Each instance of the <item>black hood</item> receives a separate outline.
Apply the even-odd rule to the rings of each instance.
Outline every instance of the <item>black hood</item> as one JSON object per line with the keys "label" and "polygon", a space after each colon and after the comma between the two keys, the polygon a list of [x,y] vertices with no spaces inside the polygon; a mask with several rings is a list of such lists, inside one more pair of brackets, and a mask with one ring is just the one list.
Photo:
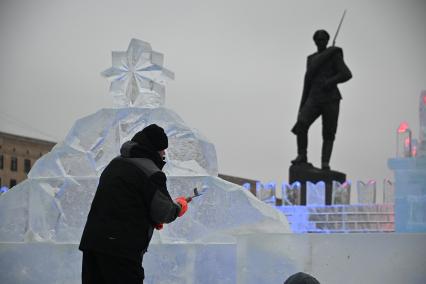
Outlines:
{"label": "black hood", "polygon": [[165,163],[161,158],[160,154],[156,151],[152,145],[147,141],[143,143],[139,143],[132,141],[128,141],[123,144],[120,150],[120,153],[123,158],[146,158],[151,160],[156,164],[159,169],[161,169],[164,167]]}

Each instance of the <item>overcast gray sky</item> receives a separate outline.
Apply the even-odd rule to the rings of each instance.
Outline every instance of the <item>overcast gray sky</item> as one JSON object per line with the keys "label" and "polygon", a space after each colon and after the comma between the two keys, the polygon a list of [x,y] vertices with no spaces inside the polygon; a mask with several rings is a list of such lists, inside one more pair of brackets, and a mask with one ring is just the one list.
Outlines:
{"label": "overcast gray sky", "polygon": [[[108,93],[109,83],[98,73],[111,67],[111,50],[126,50],[131,37],[150,42],[154,50],[165,54],[165,67],[175,72],[176,78],[167,85],[166,106],[179,114],[189,126],[196,128],[215,144],[221,173],[268,181],[287,181],[290,161],[296,154],[295,137],[289,132],[295,121],[301,94],[307,56],[316,50],[311,37],[316,29],[325,28],[333,37],[343,10],[348,9],[347,15],[336,44],[343,47],[346,62],[353,74],[353,79],[340,87],[343,97],[336,141],[331,163],[333,168],[346,172],[350,181],[393,178],[392,172],[387,169],[387,159],[396,155],[396,129],[401,121],[407,121],[417,137],[419,128],[418,107],[420,91],[426,89],[426,0],[365,0],[353,1],[331,0],[324,1],[312,0],[291,1],[281,0],[222,0],[208,1],[198,0],[46,1],[0,0],[0,131],[58,141],[63,139],[75,121],[100,109],[112,107],[112,100]],[[315,165],[320,164],[321,124],[319,119],[310,130],[309,158]]]}

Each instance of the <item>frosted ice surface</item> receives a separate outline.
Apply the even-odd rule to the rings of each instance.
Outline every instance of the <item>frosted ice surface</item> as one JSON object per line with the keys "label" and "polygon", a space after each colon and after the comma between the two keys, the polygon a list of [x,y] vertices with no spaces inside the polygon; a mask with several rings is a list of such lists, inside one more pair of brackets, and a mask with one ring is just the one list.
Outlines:
{"label": "frosted ice surface", "polygon": [[275,201],[276,201],[275,197],[276,185],[273,183],[263,184],[259,182],[256,185],[256,197],[260,200],[269,204],[275,205]]}
{"label": "frosted ice surface", "polygon": [[[216,155],[214,145],[209,142],[199,132],[188,127],[176,113],[165,108],[123,108],[121,109],[104,109],[77,121],[64,140],[38,161],[30,171],[28,180],[0,197],[0,207],[2,211],[8,211],[1,215],[8,217],[4,228],[8,228],[14,224],[20,224],[8,231],[1,230],[0,241],[9,240],[19,241],[48,240],[59,242],[78,242],[81,234],[92,199],[98,183],[98,177],[109,161],[119,154],[120,145],[129,140],[135,133],[151,123],[155,123],[163,127],[169,137],[169,147],[167,151],[168,164],[164,169],[169,178],[169,189],[172,196],[188,195],[194,187],[200,188],[204,183],[210,188],[204,195],[193,202],[188,217],[192,222],[182,219],[162,230],[161,238],[169,241],[230,240],[229,235],[250,231],[289,231],[286,220],[279,212],[261,202],[241,187],[215,178],[218,172]],[[29,201],[28,205],[20,200]],[[14,206],[14,211],[7,209]]]}
{"label": "frosted ice surface", "polygon": [[301,193],[301,183],[299,182],[295,182],[292,184],[284,183],[282,187],[284,203],[284,205],[300,205]]}
{"label": "frosted ice surface", "polygon": [[394,204],[395,202],[395,191],[394,184],[392,181],[385,179],[383,183],[383,203],[386,204]]}
{"label": "frosted ice surface", "polygon": [[319,182],[315,184],[316,183],[307,182],[306,189],[306,204],[309,205],[325,205],[325,183],[323,182]]}
{"label": "frosted ice surface", "polygon": [[167,151],[167,158],[169,162],[165,170],[170,175],[218,175],[216,152],[213,145],[197,131],[186,126],[179,116],[172,111],[165,108],[125,108],[123,109],[103,109],[92,115],[82,118],[75,123],[62,144],[58,144],[51,152],[44,156],[34,165],[29,174],[29,178],[72,176],[99,176],[108,163],[117,155],[122,144],[132,138],[134,134],[150,124],[155,123],[163,127],[169,137],[169,147]]}
{"label": "frosted ice surface", "polygon": [[156,245],[154,244],[150,246],[149,252],[144,257],[144,265],[146,277],[143,283],[168,283],[173,284],[180,283],[184,284],[189,283],[201,283],[206,284],[227,283],[232,284],[237,283],[236,254],[236,244],[212,244],[208,245],[200,244],[170,244]]}
{"label": "frosted ice surface", "polygon": [[73,148],[68,145],[60,143],[55,146],[53,150],[37,160],[32,169],[28,175],[29,178],[46,177],[80,176],[97,176],[97,172],[95,166],[93,158],[87,154],[87,152],[80,151]]}
{"label": "frosted ice surface", "polygon": [[[2,217],[0,221],[0,241],[51,241],[65,243],[78,243],[84,226],[91,202],[95,193],[98,181],[98,177],[65,177],[63,178],[48,178],[30,179],[19,185],[0,197],[0,212]],[[202,241],[229,242],[235,242],[234,236],[243,233],[266,232],[288,232],[289,228],[286,220],[281,213],[260,201],[251,194],[240,187],[212,176],[175,177],[171,176],[168,180],[168,188],[172,196],[190,195],[193,188],[207,186],[207,190],[200,197],[194,198],[185,217],[165,226],[160,235],[156,236],[157,241],[180,242]]]}
{"label": "frosted ice surface", "polygon": [[374,204],[376,201],[376,182],[374,181],[370,181],[366,183],[359,181],[358,180],[357,185],[358,203],[361,204]]}
{"label": "frosted ice surface", "polygon": [[136,106],[143,107],[156,107],[163,106],[165,101],[165,82],[166,78],[174,79],[174,74],[163,67],[163,54],[153,51],[149,43],[136,39],[132,39],[126,52],[112,52],[112,67],[102,72],[102,75],[108,78],[111,83],[110,90],[115,102],[118,107]]}
{"label": "frosted ice surface", "polygon": [[[144,283],[163,284],[191,283],[214,284],[232,284],[237,283],[237,250],[235,244],[179,244],[151,244],[148,252],[144,257],[145,278]],[[0,280],[1,284],[29,283],[40,284],[74,284],[81,283],[81,254],[77,244],[58,244],[47,242],[36,242],[23,244],[13,243],[8,244],[0,243]]]}
{"label": "frosted ice surface", "polygon": [[29,179],[15,187],[9,192],[0,198],[0,216],[0,241],[12,241],[16,242],[31,241],[45,241],[68,242],[74,243],[79,241],[86,219],[98,182],[98,177],[92,178],[51,178]]}
{"label": "frosted ice surface", "polygon": [[0,242],[23,242],[28,227],[29,211],[29,207],[30,181],[24,181],[0,196]]}
{"label": "frosted ice surface", "polygon": [[333,180],[332,187],[332,204],[350,204],[350,197],[351,185],[348,181],[342,184],[340,182],[334,181]]}
{"label": "frosted ice surface", "polygon": [[170,224],[166,225],[160,233],[162,240],[185,241],[200,241],[204,240],[213,241],[226,241],[233,240],[227,235],[236,235],[244,233],[268,230],[271,232],[288,232],[289,228],[283,215],[272,207],[266,205],[241,187],[216,177],[172,177],[168,179],[168,186],[171,196],[189,195],[192,188],[196,187],[201,189],[201,185],[208,187],[202,196],[193,199],[186,214],[188,218],[181,218]]}
{"label": "frosted ice surface", "polygon": [[[152,244],[144,258],[144,264],[146,276],[145,284],[190,284],[227,284],[242,283],[246,284],[273,283],[281,283],[293,273],[304,271],[314,276],[322,283],[335,284],[384,283],[389,284],[412,283],[424,283],[425,273],[426,234],[257,234],[238,236],[238,245],[226,244]],[[0,282],[6,284],[13,283],[74,284],[81,283],[81,255],[77,244],[56,244],[48,243],[8,244],[0,243]],[[348,258],[357,260],[348,262]],[[395,266],[399,269],[388,269]]]}
{"label": "frosted ice surface", "polygon": [[420,125],[419,142],[418,153],[416,153],[420,156],[426,156],[426,90],[422,90],[420,97],[419,108],[419,121]]}

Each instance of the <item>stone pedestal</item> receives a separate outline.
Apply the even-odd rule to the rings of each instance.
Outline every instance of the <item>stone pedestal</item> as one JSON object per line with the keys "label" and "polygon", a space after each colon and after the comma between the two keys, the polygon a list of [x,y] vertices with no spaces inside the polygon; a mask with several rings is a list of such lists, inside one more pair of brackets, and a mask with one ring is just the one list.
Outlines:
{"label": "stone pedestal", "polygon": [[294,165],[290,166],[289,171],[289,180],[290,184],[291,184],[297,181],[301,183],[301,205],[306,205],[306,183],[309,182],[316,183],[322,181],[326,184],[325,196],[325,205],[331,205],[332,197],[332,185],[333,181],[336,181],[342,183],[346,181],[346,174],[344,173],[332,170],[325,171],[318,168],[313,167],[313,165],[309,163]]}

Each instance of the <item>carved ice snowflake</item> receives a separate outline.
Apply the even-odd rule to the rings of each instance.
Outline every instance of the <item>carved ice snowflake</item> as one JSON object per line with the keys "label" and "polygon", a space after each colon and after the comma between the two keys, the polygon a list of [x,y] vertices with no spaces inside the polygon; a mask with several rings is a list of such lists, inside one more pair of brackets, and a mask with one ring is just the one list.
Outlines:
{"label": "carved ice snowflake", "polygon": [[165,97],[165,84],[167,78],[174,79],[174,73],[163,67],[163,54],[153,51],[149,43],[136,39],[132,39],[126,52],[112,52],[112,67],[100,73],[111,82],[110,88],[110,92],[113,96],[115,102],[118,107],[158,107],[164,105]]}

